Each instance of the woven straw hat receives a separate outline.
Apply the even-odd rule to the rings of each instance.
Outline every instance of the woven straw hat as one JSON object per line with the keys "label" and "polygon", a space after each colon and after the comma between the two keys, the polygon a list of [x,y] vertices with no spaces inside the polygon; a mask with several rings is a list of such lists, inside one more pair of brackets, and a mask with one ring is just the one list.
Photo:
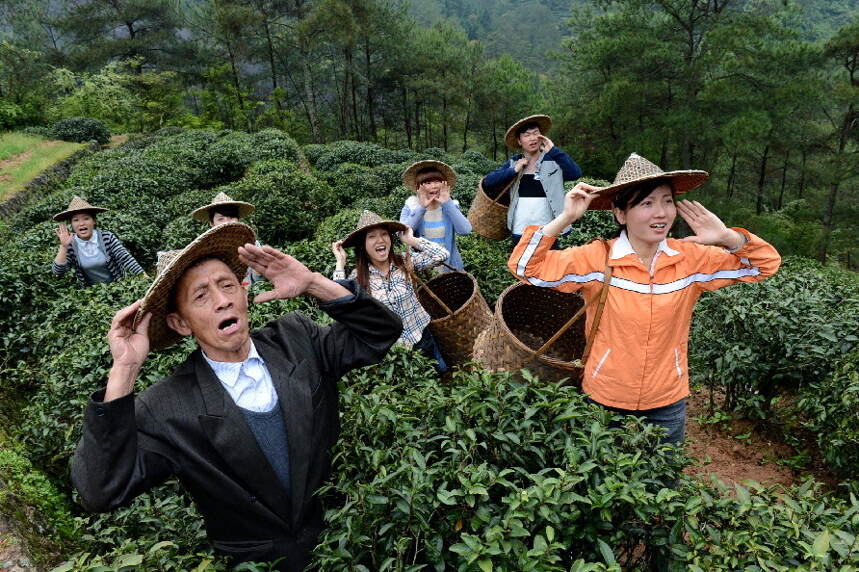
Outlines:
{"label": "woven straw hat", "polygon": [[253,230],[243,223],[231,222],[219,225],[204,232],[183,249],[160,253],[156,271],[156,276],[146,293],[134,321],[135,328],[146,312],[151,312],[152,316],[148,330],[151,351],[158,351],[169,347],[179,342],[183,337],[167,325],[166,319],[168,299],[178,280],[189,266],[201,258],[208,256],[213,256],[223,260],[241,282],[248,267],[239,260],[237,248],[247,243],[253,244],[256,239]]}
{"label": "woven straw hat", "polygon": [[664,178],[670,180],[676,194],[683,194],[702,185],[709,177],[708,172],[701,170],[680,170],[664,172],[659,166],[633,152],[627,159],[618,172],[612,184],[596,192],[598,196],[591,201],[589,209],[604,210],[611,209],[615,195],[621,190],[649,180]]}
{"label": "woven straw hat", "polygon": [[545,135],[550,129],[552,125],[552,121],[550,117],[546,115],[542,115],[538,114],[529,116],[521,119],[512,125],[505,134],[504,141],[508,148],[512,149],[516,149],[520,147],[518,140],[517,130],[523,125],[527,123],[536,123],[540,130],[541,134]]}
{"label": "woven straw hat", "polygon": [[450,187],[453,188],[456,182],[456,174],[452,167],[443,162],[434,160],[422,160],[414,163],[403,171],[402,180],[405,186],[413,191],[417,190],[418,186],[416,178],[418,173],[425,169],[432,168],[440,172]]}
{"label": "woven straw hat", "polygon": [[383,227],[387,229],[390,234],[399,231],[404,231],[408,228],[403,224],[395,221],[385,220],[375,213],[365,209],[360,216],[355,230],[346,236],[341,243],[343,247],[359,246],[359,239],[364,233],[372,228],[379,227]]}
{"label": "woven straw hat", "polygon": [[78,196],[74,196],[71,200],[67,209],[57,214],[53,218],[54,221],[59,222],[71,219],[76,213],[83,212],[90,212],[95,214],[107,211],[108,209],[91,205],[85,200]]}
{"label": "woven straw hat", "polygon": [[239,218],[243,218],[251,214],[255,211],[255,206],[247,202],[237,201],[233,200],[223,192],[219,192],[213,199],[211,203],[192,211],[191,216],[200,221],[206,223],[210,222],[209,212],[213,208],[221,206],[237,206],[238,210]]}

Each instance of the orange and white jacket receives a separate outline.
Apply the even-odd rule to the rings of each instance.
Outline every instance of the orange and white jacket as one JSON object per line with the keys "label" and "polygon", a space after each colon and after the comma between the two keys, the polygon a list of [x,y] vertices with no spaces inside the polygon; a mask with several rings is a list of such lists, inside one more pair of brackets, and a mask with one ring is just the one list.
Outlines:
{"label": "orange and white jacket", "polygon": [[[611,249],[609,264],[613,269],[606,304],[583,375],[583,391],[600,404],[630,410],[646,410],[671,404],[689,395],[687,360],[688,336],[693,308],[702,292],[718,289],[739,282],[756,282],[774,274],[780,265],[781,257],[773,246],[744,229],[735,228],[747,238],[747,243],[732,253],[721,247],[707,246],[670,239],[662,241],[654,258],[653,276],[635,253],[625,233],[609,242]],[[586,301],[598,295],[605,279],[606,249],[601,241],[562,250],[549,250],[557,238],[543,234],[541,226],[528,226],[508,262],[508,267],[515,276],[525,283],[567,292],[581,291]],[[585,331],[589,333],[597,304],[588,307]]]}

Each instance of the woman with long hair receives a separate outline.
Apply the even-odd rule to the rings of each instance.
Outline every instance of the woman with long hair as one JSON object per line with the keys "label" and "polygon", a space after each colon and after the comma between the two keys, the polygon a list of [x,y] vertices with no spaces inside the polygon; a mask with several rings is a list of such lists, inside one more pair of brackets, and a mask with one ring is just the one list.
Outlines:
{"label": "woman with long hair", "polygon": [[[371,211],[364,211],[359,219],[356,230],[343,239],[332,244],[332,250],[337,262],[332,278],[336,280],[346,278],[345,270],[347,259],[346,248],[353,247],[355,255],[355,267],[349,275],[349,279],[354,279],[373,296],[399,315],[403,322],[403,331],[398,342],[406,347],[414,347],[432,359],[437,359],[439,371],[446,371],[444,361],[428,327],[431,318],[418,300],[410,275],[410,266],[416,272],[434,267],[447,259],[450,253],[441,245],[424,238],[415,238],[412,228],[395,221],[384,220]],[[415,251],[409,258],[393,250],[393,234],[400,231],[400,240]]]}

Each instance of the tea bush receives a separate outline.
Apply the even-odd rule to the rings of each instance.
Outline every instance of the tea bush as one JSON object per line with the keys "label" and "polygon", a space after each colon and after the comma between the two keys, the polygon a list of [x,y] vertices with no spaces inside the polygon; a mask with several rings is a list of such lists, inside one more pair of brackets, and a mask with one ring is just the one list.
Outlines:
{"label": "tea bush", "polygon": [[26,127],[20,130],[23,133],[30,135],[34,135],[43,137],[50,140],[53,136],[53,132],[51,128],[43,126],[29,126],[31,127]]}
{"label": "tea bush", "polygon": [[73,117],[75,118],[64,119],[54,123],[51,129],[53,138],[65,141],[76,142],[84,142],[92,140],[96,140],[103,145],[108,143],[110,139],[110,133],[103,123],[95,119],[83,117]]}
{"label": "tea bush", "polygon": [[406,152],[390,150],[371,143],[351,141],[339,141],[327,145],[325,150],[315,162],[315,167],[322,171],[333,171],[340,165],[344,163],[353,163],[366,166],[373,167],[389,163],[399,163],[412,160],[412,156]]}
{"label": "tea bush", "polygon": [[[728,489],[678,477],[686,457],[658,450],[658,431],[584,403],[574,387],[465,370],[440,378],[424,356],[395,347],[381,364],[350,373],[341,383],[342,437],[336,447],[334,476],[322,491],[328,525],[316,554],[322,570],[610,570],[857,569],[857,500],[845,493],[835,498],[813,484],[783,491],[755,486]],[[418,158],[441,159],[456,167],[460,179],[453,193],[466,213],[479,178],[497,165],[478,153],[392,151],[368,143],[346,142],[300,147],[283,131],[267,130],[252,135],[231,131],[167,129],[81,160],[65,184],[0,225],[0,384],[10,433],[23,447],[0,456],[1,477],[47,517],[43,538],[69,557],[57,570],[151,569],[156,570],[226,570],[226,563],[212,556],[199,516],[187,494],[172,481],[110,514],[85,515],[75,506],[67,466],[80,434],[84,406],[90,394],[104,385],[111,359],[103,336],[115,311],[142,296],[151,281],[140,277],[80,290],[72,279],[51,277],[49,265],[59,247],[50,217],[65,208],[74,193],[109,209],[97,224],[116,233],[142,264],[150,267],[158,250],[181,247],[207,227],[187,216],[220,191],[258,206],[249,222],[259,227],[260,240],[284,249],[314,270],[329,276],[335,266],[329,243],[352,231],[362,208],[396,221],[410,191],[401,185],[402,169]],[[857,309],[855,276],[798,259],[787,259],[779,275],[761,285],[737,285],[704,297],[696,314],[690,357],[696,379],[732,395],[733,403],[749,413],[760,411],[820,452],[856,492],[856,463]],[[510,245],[472,235],[456,238],[466,266],[490,304],[514,280],[505,267]],[[305,298],[249,306],[249,321],[256,328],[287,311],[301,311],[324,324],[331,321],[314,300]],[[195,346],[188,340],[148,358],[137,385],[142,389],[166,376]],[[609,212],[587,214],[561,244],[579,244],[617,231]],[[308,175],[303,156],[319,170]],[[257,283],[249,296],[271,286]],[[266,563],[245,570],[268,570]]]}
{"label": "tea bush", "polygon": [[315,234],[315,238],[323,243],[330,245],[334,241],[343,239],[346,235],[355,230],[357,223],[362,212],[361,209],[351,208],[353,209],[344,209],[332,216],[327,218],[320,223]]}
{"label": "tea bush", "polygon": [[854,494],[859,495],[859,482],[852,480],[859,472],[859,427],[855,421],[859,412],[859,348],[855,348],[841,360],[830,376],[812,381],[804,387],[796,401],[796,406],[802,426],[821,453],[828,466],[844,477],[847,485],[852,488]]}
{"label": "tea bush", "polygon": [[376,173],[375,169],[351,163],[345,163],[340,165],[333,171],[321,173],[321,177],[328,183],[337,195],[343,205],[347,206],[362,198],[383,196],[387,193],[382,180]]}
{"label": "tea bush", "polygon": [[372,570],[421,565],[441,569],[446,565],[463,569],[541,570],[567,570],[577,561],[600,562],[607,558],[599,544],[602,540],[624,567],[636,563],[641,555],[632,549],[641,545],[654,552],[663,551],[669,531],[660,525],[665,501],[677,495],[662,484],[676,478],[682,457],[658,452],[658,432],[631,419],[623,427],[612,429],[605,426],[610,417],[605,410],[586,404],[575,387],[543,382],[526,375],[522,382],[510,376],[460,372],[447,384],[438,384],[428,363],[421,358],[394,350],[385,363],[350,375],[343,398],[343,437],[335,449],[335,482],[322,489],[322,494],[343,497],[342,506],[327,512],[328,527],[317,550],[322,567],[333,570],[360,564]]}
{"label": "tea bush", "polygon": [[325,182],[305,173],[297,171],[295,164],[281,160],[269,160],[257,163],[242,179],[224,189],[232,198],[252,203],[256,206],[254,221],[258,228],[260,240],[268,244],[280,244],[309,237],[320,220],[337,212],[340,204],[335,191]]}
{"label": "tea bush", "polygon": [[727,407],[740,409],[753,418],[769,415],[772,398],[789,391],[800,389],[809,381],[822,379],[830,374],[834,366],[859,340],[859,299],[856,276],[846,271],[823,267],[806,259],[787,257],[776,275],[761,283],[736,285],[703,295],[695,311],[691,336],[690,369],[696,380],[725,393]]}

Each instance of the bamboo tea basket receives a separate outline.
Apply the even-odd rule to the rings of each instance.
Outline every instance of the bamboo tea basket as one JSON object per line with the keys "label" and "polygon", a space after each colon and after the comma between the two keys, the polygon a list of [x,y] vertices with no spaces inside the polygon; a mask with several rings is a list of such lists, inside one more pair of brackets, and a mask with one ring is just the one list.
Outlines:
{"label": "bamboo tea basket", "polygon": [[586,346],[584,314],[540,356],[533,355],[584,306],[584,300],[579,293],[564,293],[552,289],[533,286],[521,282],[509,286],[499,297],[491,325],[478,336],[474,346],[473,359],[491,371],[515,371],[525,368],[542,379],[556,381],[565,378],[579,379],[582,369],[580,360]]}
{"label": "bamboo tea basket", "polygon": [[493,199],[484,190],[481,180],[478,184],[478,188],[468,213],[467,217],[472,226],[472,230],[478,234],[490,240],[500,241],[510,235],[507,226],[507,217],[510,200],[510,184]]}
{"label": "bamboo tea basket", "polygon": [[[458,365],[470,361],[472,357],[474,343],[479,333],[488,327],[492,321],[492,315],[480,291],[476,280],[471,274],[460,271],[452,271],[440,275],[419,286],[417,293],[420,302],[430,315],[431,319],[429,327],[439,346],[442,354],[449,365]],[[436,299],[428,293],[428,289],[451,310],[449,314]]]}

